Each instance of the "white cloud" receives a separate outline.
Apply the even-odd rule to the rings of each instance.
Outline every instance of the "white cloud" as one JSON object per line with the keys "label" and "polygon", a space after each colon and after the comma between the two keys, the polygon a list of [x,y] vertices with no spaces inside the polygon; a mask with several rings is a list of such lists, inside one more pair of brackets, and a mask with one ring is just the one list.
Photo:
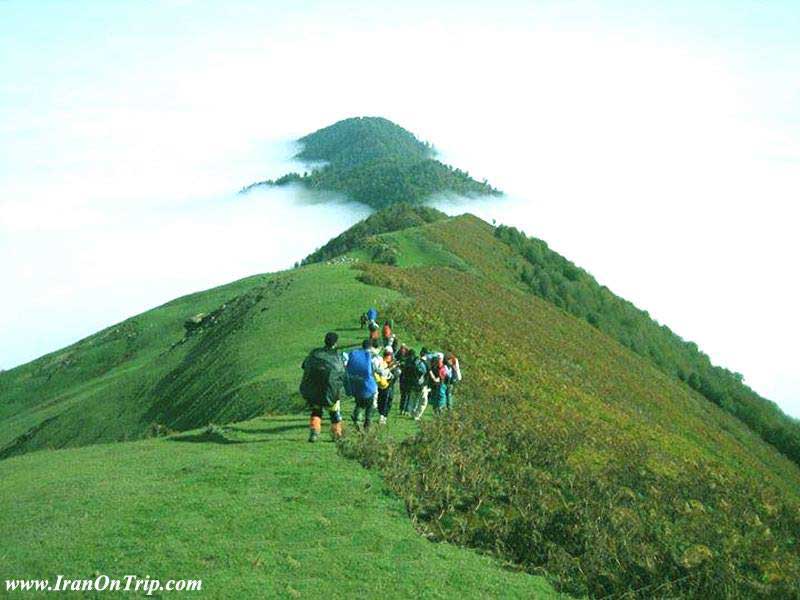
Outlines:
{"label": "white cloud", "polygon": [[524,227],[708,351],[717,362],[743,372],[754,386],[800,416],[800,387],[791,343],[799,334],[793,312],[799,296],[792,274],[800,251],[793,231],[800,180],[800,130],[791,99],[796,98],[795,67],[788,52],[773,60],[781,46],[747,53],[743,35],[727,46],[706,36],[607,14],[587,5],[502,4],[490,7],[403,7],[387,19],[385,7],[224,5],[176,4],[108,6],[90,11],[77,3],[43,15],[33,10],[0,38],[7,60],[0,95],[0,130],[4,139],[0,164],[0,276],[16,290],[0,298],[0,364],[8,366],[174,296],[252,273],[287,266],[364,213],[302,206],[283,193],[230,198],[241,185],[291,170],[287,140],[347,116],[383,114],[438,145],[445,159],[509,192],[511,203],[475,209]]}

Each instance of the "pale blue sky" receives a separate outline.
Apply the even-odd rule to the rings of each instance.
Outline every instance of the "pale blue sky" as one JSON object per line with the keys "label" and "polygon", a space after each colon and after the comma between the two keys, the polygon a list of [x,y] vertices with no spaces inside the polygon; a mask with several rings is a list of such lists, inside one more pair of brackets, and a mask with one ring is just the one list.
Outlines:
{"label": "pale blue sky", "polygon": [[58,2],[0,1],[0,275],[6,291],[0,298],[0,367],[11,367],[173,297],[256,272],[284,268],[367,212],[346,202],[323,208],[291,193],[262,194],[244,200],[231,194],[244,184],[289,169],[289,139],[344,117],[362,114],[385,115],[435,143],[447,159],[509,192],[500,204],[472,203],[469,209],[524,228],[591,271],[599,279],[708,352],[716,362],[743,373],[751,385],[795,415],[800,415],[798,356],[797,203],[800,192],[800,6],[796,2],[610,1],[382,3],[306,2]]}

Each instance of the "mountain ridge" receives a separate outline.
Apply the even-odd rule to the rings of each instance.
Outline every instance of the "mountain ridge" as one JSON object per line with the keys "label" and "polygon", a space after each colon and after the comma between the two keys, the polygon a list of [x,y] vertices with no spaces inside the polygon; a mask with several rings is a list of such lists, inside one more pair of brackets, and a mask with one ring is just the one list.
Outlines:
{"label": "mountain ridge", "polygon": [[[508,233],[469,214],[451,218],[426,207],[394,206],[346,232],[305,265],[278,273],[259,275],[183,297],[111,327],[62,350],[0,374],[0,470],[22,478],[17,466],[59,464],[64,452],[90,457],[106,470],[124,441],[158,438],[137,442],[176,472],[159,475],[187,488],[186,474],[198,468],[200,481],[213,481],[213,493],[226,494],[236,480],[238,444],[267,443],[250,433],[283,432],[280,444],[306,446],[302,416],[284,425],[279,415],[296,415],[304,406],[296,390],[303,356],[329,330],[339,331],[342,349],[356,348],[365,334],[358,326],[358,314],[375,305],[408,344],[452,350],[459,356],[466,379],[456,392],[455,412],[416,424],[392,416],[388,428],[365,436],[348,435],[338,448],[345,455],[377,469],[419,528],[432,538],[488,552],[534,575],[545,575],[559,591],[582,596],[623,595],[636,588],[676,596],[797,597],[800,570],[800,468],[740,420],[582,315],[532,292],[525,266],[578,283],[583,276],[538,245],[531,249],[503,238]],[[172,463],[172,446],[205,446],[217,462],[211,471],[192,462]],[[260,466],[290,487],[294,477],[308,481],[314,468],[307,462],[286,467],[268,461]],[[23,535],[9,517],[0,516],[0,528],[12,541]],[[29,518],[39,522],[51,512],[31,505]],[[232,515],[244,509],[234,497],[225,497]],[[347,471],[329,455],[324,460],[337,474]],[[274,507],[286,501],[278,490]],[[34,549],[32,562],[42,563]]]}
{"label": "mountain ridge", "polygon": [[[794,462],[800,465],[800,421],[784,413],[777,404],[761,396],[745,384],[741,375],[716,365],[695,343],[684,339],[667,326],[652,319],[649,314],[597,282],[593,276],[553,250],[542,240],[528,237],[514,227],[499,225],[493,228],[494,236],[513,250],[506,265],[495,263],[485,273],[507,271],[506,284],[516,283],[533,294],[585,321],[652,363],[663,372],[675,378],[737,418]],[[441,220],[446,216],[437,210],[399,205],[373,215],[350,228],[307,257],[302,265],[331,259],[361,247],[361,256],[375,262],[394,264],[397,252],[383,235],[412,225],[419,226]]]}

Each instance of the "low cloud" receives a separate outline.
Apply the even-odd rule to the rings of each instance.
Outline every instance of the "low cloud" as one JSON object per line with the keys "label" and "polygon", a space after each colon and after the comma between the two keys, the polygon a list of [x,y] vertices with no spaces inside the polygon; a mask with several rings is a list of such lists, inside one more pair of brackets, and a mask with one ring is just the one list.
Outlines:
{"label": "low cloud", "polygon": [[[0,366],[7,368],[34,358],[123,319],[181,295],[255,274],[288,268],[341,231],[369,214],[369,208],[336,195],[305,191],[295,187],[279,188],[263,187],[244,195],[236,194],[137,209],[103,210],[95,203],[86,212],[44,219],[33,210],[17,212],[13,220],[6,218],[0,249],[4,257],[0,272],[4,281],[13,282],[14,294],[3,294],[0,302]],[[46,204],[37,204],[38,209],[47,211]]]}

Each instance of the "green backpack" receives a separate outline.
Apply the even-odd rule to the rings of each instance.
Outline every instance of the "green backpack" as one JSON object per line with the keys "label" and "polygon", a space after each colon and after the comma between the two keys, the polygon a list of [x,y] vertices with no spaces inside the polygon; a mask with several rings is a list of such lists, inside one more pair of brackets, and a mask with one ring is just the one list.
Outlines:
{"label": "green backpack", "polygon": [[344,389],[345,370],[341,355],[337,351],[324,348],[317,348],[310,353],[303,363],[303,374],[299,388],[300,393],[305,400],[311,404],[332,407],[340,398]]}

